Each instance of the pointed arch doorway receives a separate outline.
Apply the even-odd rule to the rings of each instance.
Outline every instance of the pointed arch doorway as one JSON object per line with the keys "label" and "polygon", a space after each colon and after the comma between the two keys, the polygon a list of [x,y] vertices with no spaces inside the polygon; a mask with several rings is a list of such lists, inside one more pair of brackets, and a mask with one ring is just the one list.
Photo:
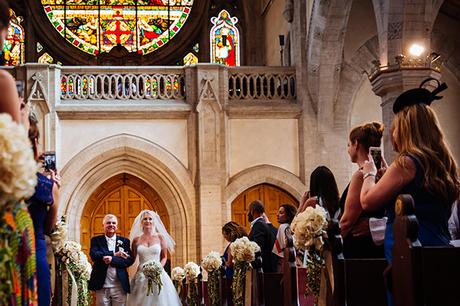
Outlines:
{"label": "pointed arch doorway", "polygon": [[142,180],[132,175],[126,173],[122,173],[112,177],[99,186],[91,195],[85,206],[80,223],[80,241],[84,252],[89,256],[90,241],[92,237],[103,234],[103,230],[102,221],[105,215],[110,213],[116,215],[119,221],[117,234],[125,237],[129,237],[129,232],[135,218],[141,210],[147,209],[156,211],[161,218],[167,230],[170,231],[170,222],[166,207],[163,201],[155,190]]}

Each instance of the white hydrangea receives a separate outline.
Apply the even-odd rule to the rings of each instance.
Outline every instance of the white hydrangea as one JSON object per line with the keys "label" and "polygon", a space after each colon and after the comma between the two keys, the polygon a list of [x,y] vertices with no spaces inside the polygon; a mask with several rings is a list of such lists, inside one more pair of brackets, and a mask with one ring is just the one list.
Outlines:
{"label": "white hydrangea", "polygon": [[198,276],[200,273],[200,268],[196,263],[192,262],[188,262],[184,267],[185,277],[188,283],[189,282],[194,281]]}
{"label": "white hydrangea", "polygon": [[327,214],[324,208],[318,205],[314,208],[308,206],[304,212],[298,214],[294,219],[291,225],[291,228],[294,234],[294,243],[295,247],[304,250],[310,249],[312,247],[319,251],[323,249],[324,242],[323,238],[327,238],[326,230],[328,225],[326,216]]}
{"label": "white hydrangea", "polygon": [[185,272],[183,268],[179,267],[176,267],[172,270],[171,274],[172,276],[172,280],[175,281],[182,282],[185,276]]}
{"label": "white hydrangea", "polygon": [[257,243],[251,241],[246,237],[241,237],[243,238],[236,239],[230,246],[230,250],[234,260],[238,262],[245,262],[250,263],[254,261],[255,259],[255,253],[261,250]]}
{"label": "white hydrangea", "polygon": [[206,271],[211,272],[215,270],[220,268],[222,264],[222,260],[220,255],[218,252],[212,251],[202,260],[202,266]]}

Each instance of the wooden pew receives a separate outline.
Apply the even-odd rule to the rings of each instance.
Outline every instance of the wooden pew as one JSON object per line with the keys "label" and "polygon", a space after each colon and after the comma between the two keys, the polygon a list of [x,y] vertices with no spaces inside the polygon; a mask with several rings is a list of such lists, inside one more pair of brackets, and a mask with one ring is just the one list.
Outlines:
{"label": "wooden pew", "polygon": [[460,305],[460,299],[458,295],[458,279],[460,276],[460,248],[456,248],[448,246],[442,247],[422,247],[418,239],[418,224],[417,219],[414,214],[414,204],[411,195],[400,195],[395,203],[396,218],[393,225],[394,239],[392,270],[393,290],[395,306],[436,305],[448,306],[453,305]]}
{"label": "wooden pew", "polygon": [[332,257],[332,267],[333,281],[331,293],[331,300],[328,305],[344,306],[342,305],[366,306],[370,305],[377,306],[386,306],[386,291],[384,283],[383,273],[388,264],[384,258],[374,259],[375,258],[361,259],[344,259],[342,252],[343,246],[339,226],[337,220],[332,220],[329,225],[328,230],[328,249]]}

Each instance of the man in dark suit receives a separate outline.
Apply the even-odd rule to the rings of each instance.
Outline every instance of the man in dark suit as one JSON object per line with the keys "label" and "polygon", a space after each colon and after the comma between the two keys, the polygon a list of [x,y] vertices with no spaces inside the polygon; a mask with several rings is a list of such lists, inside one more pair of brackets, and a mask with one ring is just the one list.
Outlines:
{"label": "man in dark suit", "polygon": [[275,258],[272,252],[276,237],[273,232],[271,227],[267,223],[264,218],[264,206],[260,199],[252,202],[249,206],[248,211],[248,221],[251,222],[251,227],[249,235],[249,240],[256,242],[259,246],[261,250],[262,262],[262,267],[264,272],[276,272],[276,267]]}
{"label": "man in dark suit", "polygon": [[129,276],[126,268],[133,264],[134,260],[132,257],[129,239],[116,235],[118,221],[116,216],[109,214],[103,218],[104,235],[94,237],[91,239],[90,254],[91,258],[94,263],[89,284],[89,289],[96,291],[96,306],[125,306],[127,294],[130,293]]}

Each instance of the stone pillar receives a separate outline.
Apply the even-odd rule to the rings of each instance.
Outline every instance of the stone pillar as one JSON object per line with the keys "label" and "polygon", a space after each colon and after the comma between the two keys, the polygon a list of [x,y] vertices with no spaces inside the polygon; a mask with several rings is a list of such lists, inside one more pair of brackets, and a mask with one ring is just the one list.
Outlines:
{"label": "stone pillar", "polygon": [[39,122],[39,126],[41,134],[39,142],[41,151],[56,151],[57,159],[57,165],[59,168],[59,150],[57,133],[58,131],[58,120],[56,112],[56,106],[60,101],[60,66],[34,63],[28,63],[19,67],[17,71],[17,79],[25,82],[25,101],[29,104],[30,110],[37,118]]}
{"label": "stone pillar", "polygon": [[223,187],[225,164],[225,132],[224,127],[225,121],[224,108],[226,96],[225,97],[226,82],[223,81],[225,77],[224,69],[221,65],[205,64],[197,64],[196,69],[197,102],[196,106],[197,120],[197,154],[198,158],[197,163],[197,180],[196,180],[198,203],[198,212],[201,247],[198,254],[200,260],[211,251],[220,251],[222,245],[221,228],[223,211],[222,210],[223,195],[224,185]]}
{"label": "stone pillar", "polygon": [[391,162],[395,155],[391,142],[389,132],[394,115],[393,112],[393,106],[394,102],[399,95],[406,90],[418,87],[423,80],[429,77],[439,79],[441,75],[436,71],[429,68],[420,69],[401,69],[385,72],[387,71],[382,71],[370,80],[373,88],[374,93],[382,98],[382,109],[383,123],[385,124],[385,128],[383,141],[384,153],[387,162]]}

